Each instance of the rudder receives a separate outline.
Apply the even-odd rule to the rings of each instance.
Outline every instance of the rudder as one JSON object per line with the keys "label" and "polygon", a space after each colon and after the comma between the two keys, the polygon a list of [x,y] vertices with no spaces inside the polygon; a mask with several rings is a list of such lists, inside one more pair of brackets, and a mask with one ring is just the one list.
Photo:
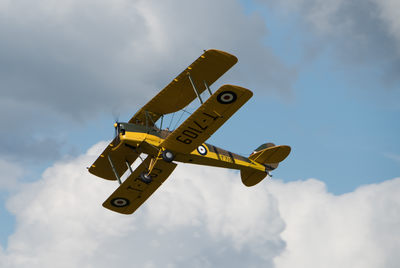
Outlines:
{"label": "rudder", "polygon": [[240,171],[242,183],[246,186],[249,187],[250,187],[255,185],[262,181],[268,174],[268,173],[256,170],[250,169],[243,169]]}

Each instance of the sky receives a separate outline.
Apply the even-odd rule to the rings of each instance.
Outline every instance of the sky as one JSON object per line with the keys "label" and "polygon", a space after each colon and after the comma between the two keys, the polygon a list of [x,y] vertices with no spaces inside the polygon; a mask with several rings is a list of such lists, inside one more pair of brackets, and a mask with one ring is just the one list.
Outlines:
{"label": "sky", "polygon": [[[290,0],[216,1],[70,0],[56,1],[0,0],[0,170],[0,267],[118,267],[136,265],[146,267],[316,267],[398,267],[400,242],[400,156],[400,2],[396,0]],[[117,183],[98,179],[86,170],[114,135],[114,120],[126,121],[205,50],[212,48],[223,50],[238,56],[239,62],[210,88],[215,92],[222,84],[235,84],[251,89],[255,95],[207,141],[212,144],[246,156],[263,143],[287,144],[293,148],[291,154],[269,178],[250,188],[244,186],[237,171],[181,164],[157,192],[134,215],[124,216],[104,209],[101,204],[117,187]],[[188,110],[194,111],[199,105],[195,100]],[[179,124],[176,114],[172,125]]]}

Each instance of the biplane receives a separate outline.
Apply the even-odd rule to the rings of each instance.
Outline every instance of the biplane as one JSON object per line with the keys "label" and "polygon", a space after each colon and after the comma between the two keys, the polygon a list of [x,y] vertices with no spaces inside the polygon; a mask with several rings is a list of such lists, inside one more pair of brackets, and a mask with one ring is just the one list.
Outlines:
{"label": "biplane", "polygon": [[[236,57],[224,51],[211,49],[206,51],[143,107],[127,122],[118,122],[114,124],[116,136],[88,169],[90,173],[107,180],[117,180],[120,185],[103,204],[104,207],[119,213],[130,214],[134,212],[154,193],[171,174],[179,162],[218,167],[240,170],[241,179],[244,185],[249,186],[255,185],[261,181],[289,155],[291,148],[286,145],[275,146],[272,142],[259,146],[248,158],[206,143],[207,139],[233,115],[238,109],[252,97],[253,93],[248,89],[233,85],[223,85],[213,94],[210,89],[211,85],[238,61]],[[172,131],[162,128],[163,119],[165,115],[182,110],[197,98],[201,104],[179,127]],[[204,102],[201,94],[207,90],[210,96]],[[132,164],[139,158],[141,163],[133,171]],[[121,181],[123,174],[127,179]],[[147,155],[146,159],[140,155]],[[158,127],[155,122],[160,122]]]}

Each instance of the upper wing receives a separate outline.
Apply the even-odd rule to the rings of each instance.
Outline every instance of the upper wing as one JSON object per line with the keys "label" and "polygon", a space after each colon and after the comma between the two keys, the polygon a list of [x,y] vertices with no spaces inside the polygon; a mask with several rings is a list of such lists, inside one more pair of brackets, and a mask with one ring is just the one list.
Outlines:
{"label": "upper wing", "polygon": [[151,158],[152,157],[147,157],[139,166],[114,192],[103,204],[104,207],[116,212],[124,214],[131,214],[145,202],[158,188],[165,181],[175,168],[178,165],[173,163],[168,163],[163,160],[157,161],[150,175],[152,178],[152,182],[148,184],[141,181],[139,176],[143,172],[147,171]]}
{"label": "upper wing", "polygon": [[119,176],[122,176],[128,168],[126,161],[130,165],[137,159],[138,155],[135,151],[121,143],[119,146],[116,146],[117,143],[115,138],[104,150],[97,159],[91,166],[89,169],[89,172],[95,175],[108,180],[116,180],[109,158],[110,158],[115,168],[115,170]]}
{"label": "upper wing", "polygon": [[205,83],[209,86],[212,84],[237,62],[237,58],[229,53],[214,49],[206,51],[186,69],[182,72],[169,84],[143,107],[130,119],[129,123],[142,124],[147,124],[150,126],[159,119],[161,115],[179,111],[185,107],[197,97],[188,78],[189,73],[196,87],[200,94],[206,89]]}
{"label": "upper wing", "polygon": [[253,94],[250,90],[238,86],[228,85],[224,85],[218,90],[187,119],[172,133],[165,139],[161,145],[163,148],[180,153],[190,153],[206,140],[235,113],[245,102],[250,99]]}

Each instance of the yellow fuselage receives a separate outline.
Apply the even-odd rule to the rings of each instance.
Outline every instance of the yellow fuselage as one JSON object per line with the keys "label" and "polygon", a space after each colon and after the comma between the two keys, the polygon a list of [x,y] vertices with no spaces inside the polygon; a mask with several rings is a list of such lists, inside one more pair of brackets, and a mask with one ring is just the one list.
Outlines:
{"label": "yellow fuselage", "polygon": [[[266,171],[265,166],[254,161],[249,160],[248,158],[235,154],[209,144],[204,143],[189,154],[184,154],[176,153],[174,161],[211,166],[235,169],[244,169],[249,168],[261,171]],[[161,145],[165,138],[169,133],[165,131],[149,133],[141,132],[123,131],[125,132],[119,134],[120,143],[112,150],[117,150],[125,144],[133,148],[137,148],[138,152],[143,153],[157,157],[159,151],[166,148],[161,148]]]}

